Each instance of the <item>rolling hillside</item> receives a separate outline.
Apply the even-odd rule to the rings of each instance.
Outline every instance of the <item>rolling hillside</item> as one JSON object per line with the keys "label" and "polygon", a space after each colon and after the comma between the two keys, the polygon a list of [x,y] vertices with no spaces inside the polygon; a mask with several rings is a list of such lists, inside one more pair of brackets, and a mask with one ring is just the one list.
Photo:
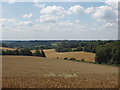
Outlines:
{"label": "rolling hillside", "polygon": [[2,76],[3,82],[2,84],[4,88],[117,88],[118,86],[118,68],[116,67],[106,65],[102,65],[86,63],[69,61],[65,61],[60,59],[52,59],[44,58],[29,56],[3,56],[2,58],[3,64],[2,62],[3,68],[2,72],[3,78]]}
{"label": "rolling hillside", "polygon": [[[95,62],[95,54],[94,53],[86,52],[57,52],[53,49],[45,49],[44,51],[48,59],[49,58],[56,59],[58,56],[59,59],[63,59],[67,57],[68,58],[74,58],[79,60],[84,59],[86,61]],[[10,48],[0,47],[1,50],[17,50],[14,48]],[[30,50],[34,53],[36,51],[34,50]]]}

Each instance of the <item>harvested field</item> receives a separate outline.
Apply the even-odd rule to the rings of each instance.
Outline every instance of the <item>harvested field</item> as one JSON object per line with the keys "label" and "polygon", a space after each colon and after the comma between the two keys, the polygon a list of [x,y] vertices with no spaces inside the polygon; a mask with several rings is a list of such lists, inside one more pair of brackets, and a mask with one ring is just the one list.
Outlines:
{"label": "harvested field", "polygon": [[0,50],[16,50],[16,48],[10,48],[4,47],[0,47]]}
{"label": "harvested field", "polygon": [[[67,57],[68,58],[74,58],[78,60],[84,59],[86,61],[95,62],[95,54],[94,53],[86,52],[80,51],[82,52],[60,52],[62,53],[58,52],[57,52],[53,49],[48,49],[44,50],[44,51],[46,55],[48,57],[46,58],[55,59],[58,57],[59,59],[63,59]],[[16,48],[10,48],[0,47],[0,50],[16,50]],[[36,51],[34,50],[30,50],[34,53]]]}
{"label": "harvested field", "polygon": [[52,59],[28,56],[4,56],[2,57],[3,61],[3,74],[2,72],[3,78],[2,76],[3,82],[3,87],[6,88],[117,88],[118,86],[118,68],[113,66],[104,65],[100,65],[87,63],[77,62],[69,61],[65,61],[62,59]]}
{"label": "harvested field", "polygon": [[[47,58],[56,59],[58,56],[59,59],[70,58],[74,58],[78,60],[84,59],[86,61],[95,62],[95,54],[94,53],[86,52],[80,51],[82,52],[57,52],[53,49],[47,49],[43,51],[45,52],[45,53],[47,57]],[[35,50],[32,50],[32,52],[35,52]]]}
{"label": "harvested field", "polygon": [[82,52],[63,52],[59,53],[54,51],[56,50],[52,49],[47,49],[49,50],[44,50],[46,54],[47,57],[50,58],[55,58],[59,57],[60,59],[69,58],[74,58],[78,60],[84,59],[86,61],[95,62],[95,54],[94,53],[86,52],[80,51]]}

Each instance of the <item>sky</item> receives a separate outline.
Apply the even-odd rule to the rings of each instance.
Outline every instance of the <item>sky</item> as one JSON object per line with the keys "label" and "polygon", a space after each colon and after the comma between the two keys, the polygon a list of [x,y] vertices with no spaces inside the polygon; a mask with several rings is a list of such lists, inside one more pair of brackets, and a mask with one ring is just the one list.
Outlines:
{"label": "sky", "polygon": [[2,8],[2,17],[0,17],[0,26],[2,27],[0,30],[2,33],[2,40],[117,40],[118,38],[118,9],[117,2],[113,2],[110,0],[108,0],[104,2],[39,2],[36,0],[33,1],[35,2],[15,2],[15,0],[12,0],[8,2],[1,2]]}

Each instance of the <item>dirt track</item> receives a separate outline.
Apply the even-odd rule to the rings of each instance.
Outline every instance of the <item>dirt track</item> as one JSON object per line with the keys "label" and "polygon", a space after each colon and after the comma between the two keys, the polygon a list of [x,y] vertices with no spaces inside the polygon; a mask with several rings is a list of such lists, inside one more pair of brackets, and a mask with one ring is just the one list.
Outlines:
{"label": "dirt track", "polygon": [[38,57],[20,56],[3,56],[3,87],[12,88],[53,88],[117,88],[118,72],[118,68],[116,67],[104,65],[91,64],[87,63],[77,62],[69,61],[65,61],[61,59],[47,59]]}

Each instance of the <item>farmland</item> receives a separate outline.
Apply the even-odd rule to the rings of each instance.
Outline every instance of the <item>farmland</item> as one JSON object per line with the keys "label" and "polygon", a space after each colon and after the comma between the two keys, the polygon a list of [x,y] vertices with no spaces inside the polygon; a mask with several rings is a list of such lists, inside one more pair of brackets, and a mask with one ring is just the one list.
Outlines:
{"label": "farmland", "polygon": [[[111,66],[106,64],[119,64],[119,59],[116,59],[117,55],[117,42],[111,43],[105,43],[104,45],[100,45],[92,47],[91,42],[86,46],[85,46],[81,48],[82,44],[79,47],[73,48],[81,51],[71,51],[71,46],[69,49],[68,47],[70,43],[67,43],[67,47],[62,41],[62,43],[58,43],[58,47],[52,48],[44,48],[43,50],[46,55],[46,58],[39,56],[35,56],[35,52],[40,50],[41,51],[43,47],[39,48],[33,47],[37,49],[30,49],[29,47],[28,51],[32,53],[31,55],[22,54],[21,51],[26,53],[27,52],[25,48],[21,47],[22,48],[13,47],[15,48],[6,47],[0,48],[0,50],[4,50],[4,51],[8,50],[7,54],[3,54],[3,56],[0,56],[1,59],[2,57],[2,71],[3,69],[2,76],[2,84],[3,88],[117,88],[118,86],[118,67],[116,66]],[[77,60],[81,60],[84,59],[84,61],[92,62],[96,62],[96,55],[98,59],[98,62],[102,63],[100,64],[96,64],[81,62],[77,62],[66,60],[63,59],[65,58],[73,58]],[[10,52],[16,51],[17,50],[18,50],[18,54],[11,54]],[[81,49],[83,49],[83,50],[79,50]],[[111,54],[113,55],[108,55]],[[102,65],[105,64],[107,65]]]}
{"label": "farmland", "polygon": [[[63,59],[67,57],[68,58],[76,58],[78,60],[84,59],[86,61],[95,62],[95,54],[93,53],[81,51],[82,52],[57,52],[53,49],[45,49],[44,51],[47,57],[47,58],[56,59],[58,56],[59,59]],[[16,48],[10,48],[0,47],[1,50],[16,50]],[[30,50],[34,53],[36,51],[34,50]]]}
{"label": "farmland", "polygon": [[64,59],[46,58],[30,56],[4,56],[2,57],[3,61],[3,74],[2,72],[3,78],[3,87],[6,88],[117,88],[118,86],[118,68],[113,66],[103,65],[94,64],[78,62],[68,61],[62,60]]}
{"label": "farmland", "polygon": [[[94,53],[86,52],[57,52],[53,49],[48,49],[43,51],[45,52],[45,53],[48,59],[49,58],[56,59],[58,56],[59,59],[63,59],[67,57],[68,58],[75,58],[79,60],[84,59],[86,61],[96,62],[95,61],[95,54]],[[34,52],[34,51],[33,50],[33,52]]]}
{"label": "farmland", "polygon": [[16,50],[16,48],[12,48],[4,47],[0,47],[0,50]]}

